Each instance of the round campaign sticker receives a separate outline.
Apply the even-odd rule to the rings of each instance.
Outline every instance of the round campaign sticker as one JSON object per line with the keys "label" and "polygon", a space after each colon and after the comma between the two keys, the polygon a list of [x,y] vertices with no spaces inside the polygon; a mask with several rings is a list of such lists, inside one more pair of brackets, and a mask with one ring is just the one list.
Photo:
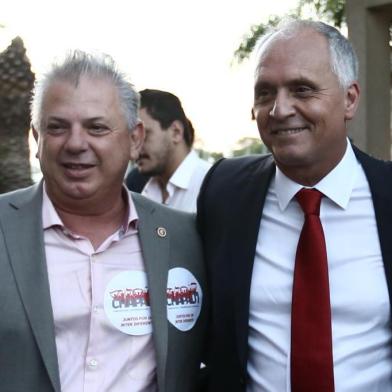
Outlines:
{"label": "round campaign sticker", "polygon": [[112,325],[124,333],[132,335],[142,335],[152,333],[152,324],[151,313],[149,303],[149,293],[146,273],[141,271],[126,271],[118,274],[111,279],[106,288],[104,295],[104,309],[106,314]]}
{"label": "round campaign sticker", "polygon": [[178,329],[182,331],[188,331],[194,326],[200,314],[202,303],[202,290],[197,280],[191,272],[184,268],[173,268],[168,272],[167,293],[167,316],[170,323]]}

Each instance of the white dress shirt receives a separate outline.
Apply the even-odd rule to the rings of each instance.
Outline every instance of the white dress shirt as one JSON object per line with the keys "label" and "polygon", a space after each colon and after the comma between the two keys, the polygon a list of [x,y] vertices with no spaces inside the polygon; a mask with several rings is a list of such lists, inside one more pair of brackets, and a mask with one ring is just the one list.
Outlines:
{"label": "white dress shirt", "polygon": [[[346,153],[338,165],[314,187],[327,196],[322,199],[320,215],[326,242],[329,272],[335,388],[336,392],[381,392],[392,391],[392,360],[390,306],[374,211],[369,185],[362,167],[356,159],[349,142]],[[251,284],[249,326],[248,392],[273,391],[290,391],[290,335],[292,284],[296,250],[304,219],[303,213],[294,196],[303,187],[288,178],[278,169],[268,191],[261,220]]]}
{"label": "white dress shirt", "polygon": [[[196,152],[192,150],[186,157],[179,166],[168,181],[166,189],[169,195],[164,204],[177,209],[190,212],[196,212],[196,202],[199,191],[204,178],[211,165],[211,164],[199,157]],[[159,184],[156,178],[152,177],[145,186],[142,192],[143,195],[157,202],[162,203],[162,192]]]}

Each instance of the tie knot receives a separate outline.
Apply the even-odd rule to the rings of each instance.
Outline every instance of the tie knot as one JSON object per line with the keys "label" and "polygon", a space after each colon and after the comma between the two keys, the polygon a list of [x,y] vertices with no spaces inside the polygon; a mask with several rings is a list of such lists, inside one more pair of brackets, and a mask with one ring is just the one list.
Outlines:
{"label": "tie knot", "polygon": [[315,215],[319,216],[321,200],[323,194],[319,191],[315,189],[307,189],[303,188],[295,195],[305,215]]}

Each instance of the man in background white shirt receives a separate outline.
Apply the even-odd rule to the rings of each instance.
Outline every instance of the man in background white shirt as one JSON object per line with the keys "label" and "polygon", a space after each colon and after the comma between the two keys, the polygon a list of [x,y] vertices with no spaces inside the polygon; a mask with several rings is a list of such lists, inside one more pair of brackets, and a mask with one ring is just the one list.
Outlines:
{"label": "man in background white shirt", "polygon": [[147,175],[151,177],[143,189],[142,194],[151,199],[177,209],[192,212],[196,212],[196,201],[200,187],[206,173],[211,165],[200,158],[192,148],[194,137],[194,130],[192,125],[185,114],[180,101],[176,96],[168,92],[157,90],[147,89],[140,92],[141,104],[139,115],[144,124],[146,131],[146,135],[140,156],[137,162],[138,169],[142,175]]}

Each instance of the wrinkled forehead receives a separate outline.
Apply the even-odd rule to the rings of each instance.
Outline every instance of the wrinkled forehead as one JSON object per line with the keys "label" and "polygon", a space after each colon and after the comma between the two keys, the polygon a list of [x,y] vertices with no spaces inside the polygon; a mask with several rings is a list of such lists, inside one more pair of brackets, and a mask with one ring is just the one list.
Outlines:
{"label": "wrinkled forehead", "polygon": [[266,35],[259,43],[256,54],[255,79],[257,79],[260,68],[272,53],[275,55],[279,52],[279,56],[274,58],[283,62],[290,62],[291,57],[301,52],[308,52],[317,51],[318,53],[323,52],[327,61],[330,61],[330,54],[327,40],[320,32],[308,27],[296,27],[294,28],[288,28]]}
{"label": "wrinkled forehead", "polygon": [[86,75],[78,78],[78,80],[72,79],[72,80],[60,78],[58,79],[54,79],[47,87],[44,92],[42,103],[44,108],[49,103],[55,101],[70,102],[74,101],[99,102],[105,103],[106,101],[112,104],[118,104],[118,92],[115,86],[107,78],[97,78]]}
{"label": "wrinkled forehead", "polygon": [[84,120],[90,118],[118,118],[125,119],[118,96],[117,90],[109,81],[102,79],[80,78],[77,85],[67,80],[56,80],[48,87],[43,97],[41,111],[41,126],[43,126],[46,120],[53,117],[69,121]]}
{"label": "wrinkled forehead", "polygon": [[90,91],[98,95],[102,95],[102,88],[106,91],[115,92],[117,93],[117,89],[113,82],[107,77],[103,76],[98,76],[86,74],[79,74],[81,75],[62,76],[56,77],[49,81],[46,87],[45,92],[46,93],[50,91],[60,85],[67,89],[72,90],[79,90]]}

